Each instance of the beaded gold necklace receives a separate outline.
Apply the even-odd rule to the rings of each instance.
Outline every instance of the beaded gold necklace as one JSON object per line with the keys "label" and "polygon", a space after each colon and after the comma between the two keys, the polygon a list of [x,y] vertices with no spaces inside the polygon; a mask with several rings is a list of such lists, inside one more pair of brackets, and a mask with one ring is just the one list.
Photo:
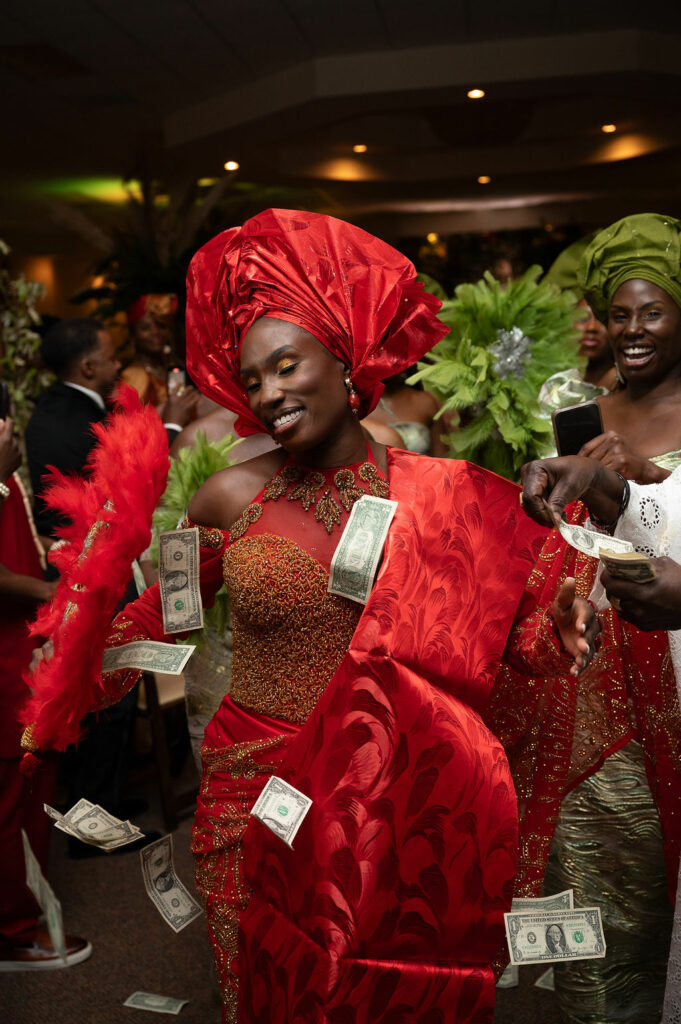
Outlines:
{"label": "beaded gold necklace", "polygon": [[[237,540],[245,534],[251,524],[256,522],[262,515],[262,504],[268,501],[278,501],[285,496],[287,501],[300,501],[304,510],[309,511],[314,505],[314,519],[322,524],[329,535],[342,523],[341,506],[349,513],[355,502],[367,492],[376,497],[388,498],[389,486],[375,464],[367,461],[359,466],[355,473],[351,468],[337,469],[330,481],[320,470],[305,470],[288,462],[274,476],[264,488],[259,501],[248,506],[232,526],[230,533],[230,541]],[[338,494],[338,500],[333,496],[331,483]],[[359,487],[356,477],[365,484],[366,488]]]}

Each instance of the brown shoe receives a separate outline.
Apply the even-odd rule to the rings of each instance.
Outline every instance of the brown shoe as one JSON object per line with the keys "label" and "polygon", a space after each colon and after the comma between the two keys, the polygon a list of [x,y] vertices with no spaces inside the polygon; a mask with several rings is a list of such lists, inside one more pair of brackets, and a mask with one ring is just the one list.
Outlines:
{"label": "brown shoe", "polygon": [[64,937],[66,952],[66,960],[62,958],[52,945],[48,931],[42,928],[36,928],[32,937],[14,945],[0,944],[0,972],[59,969],[72,966],[89,958],[92,953],[92,946],[86,939],[68,935]]}

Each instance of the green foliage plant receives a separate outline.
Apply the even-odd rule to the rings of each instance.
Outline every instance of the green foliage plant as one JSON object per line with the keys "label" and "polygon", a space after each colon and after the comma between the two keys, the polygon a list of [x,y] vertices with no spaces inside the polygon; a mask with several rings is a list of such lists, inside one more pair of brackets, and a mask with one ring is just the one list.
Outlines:
{"label": "green foliage plant", "polygon": [[503,286],[488,273],[478,283],[458,285],[453,298],[444,302],[438,316],[450,329],[450,334],[431,351],[408,383],[420,382],[443,403],[438,416],[456,411],[459,415],[459,426],[443,436],[452,457],[466,459],[516,481],[522,464],[540,456],[552,436],[551,423],[542,416],[537,399],[542,384],[551,374],[579,364],[577,339],[579,335],[575,328],[577,296],[541,278],[542,268],[534,265],[521,277]]}

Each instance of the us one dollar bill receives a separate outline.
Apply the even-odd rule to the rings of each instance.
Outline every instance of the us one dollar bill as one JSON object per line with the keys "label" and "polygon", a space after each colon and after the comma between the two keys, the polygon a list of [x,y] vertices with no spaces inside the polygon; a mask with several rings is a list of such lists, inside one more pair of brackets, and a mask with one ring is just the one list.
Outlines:
{"label": "us one dollar bill", "polygon": [[102,663],[102,672],[111,672],[126,669],[136,669],[152,672],[160,672],[172,675],[181,675],[189,659],[196,649],[193,645],[179,645],[154,641],[134,641],[114,648],[110,648],[104,651]]}
{"label": "us one dollar bill", "polygon": [[267,782],[250,813],[259,820],[291,848],[295,837],[313,801],[307,796],[280,778],[273,776]]}
{"label": "us one dollar bill", "polygon": [[181,1000],[173,998],[140,991],[136,991],[129,996],[123,1004],[123,1006],[136,1008],[158,1013],[163,1013],[175,1015],[179,1014],[182,1008],[189,1003],[189,1000]]}
{"label": "us one dollar bill", "polygon": [[643,553],[635,552],[616,552],[607,548],[601,548],[599,557],[611,576],[618,579],[636,583],[644,583],[651,582],[658,577],[649,557]]}
{"label": "us one dollar bill", "polygon": [[575,524],[571,524],[561,520],[558,524],[559,531],[564,540],[571,546],[582,553],[592,557],[598,558],[602,549],[606,548],[610,551],[617,553],[634,552],[633,544],[625,540],[600,533]]}
{"label": "us one dollar bill", "polygon": [[143,834],[139,828],[128,821],[122,821],[88,800],[82,798],[64,815],[45,803],[44,810],[60,830],[90,845],[96,846],[104,852],[108,852],[138,840]]}
{"label": "us one dollar bill", "polygon": [[166,835],[157,841],[146,846],[140,852],[140,859],[145,888],[151,900],[168,925],[178,933],[203,913],[201,908],[179,879],[174,868],[172,836]]}
{"label": "us one dollar bill", "polygon": [[519,966],[509,963],[495,984],[498,989],[506,989],[516,987],[519,985]]}
{"label": "us one dollar bill", "polygon": [[62,910],[61,904],[43,874],[38,861],[31,848],[26,832],[22,828],[21,832],[26,868],[26,884],[33,894],[45,917],[52,945],[65,963],[67,963]]}
{"label": "us one dollar bill", "polygon": [[541,897],[514,897],[512,900],[511,911],[521,913],[536,910],[542,910],[547,911],[565,909],[574,909],[574,891],[570,889],[557,894]]}
{"label": "us one dollar bill", "polygon": [[365,605],[368,601],[389,528],[397,507],[397,502],[364,494],[354,505],[331,562],[328,592]]}
{"label": "us one dollar bill", "polygon": [[582,909],[524,912],[511,912],[504,915],[507,941],[512,964],[552,963],[567,960],[602,958],[607,953],[599,907]]}
{"label": "us one dollar bill", "polygon": [[200,556],[199,551],[199,533],[198,528],[168,531],[159,535],[159,583],[164,627],[164,631],[169,634],[203,628],[203,612],[199,581]]}

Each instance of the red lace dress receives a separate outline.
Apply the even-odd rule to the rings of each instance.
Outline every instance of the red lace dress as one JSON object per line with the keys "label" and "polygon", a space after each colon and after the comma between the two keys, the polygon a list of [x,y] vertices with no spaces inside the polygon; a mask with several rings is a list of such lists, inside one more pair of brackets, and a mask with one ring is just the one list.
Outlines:
{"label": "red lace dress", "polygon": [[[373,463],[299,476],[290,464],[277,474],[226,535],[202,527],[202,587],[206,602],[224,577],[231,599],[234,642],[232,687],[206,732],[202,753],[204,770],[192,839],[198,889],[203,897],[225,1003],[225,1020],[282,1024],[297,1020],[370,1024],[408,1018],[481,1024],[493,1020],[494,962],[504,944],[503,913],[510,905],[516,868],[518,829],[515,795],[504,750],[480,718],[543,535],[522,513],[515,485],[467,464],[389,450],[389,488]],[[379,575],[366,608],[326,593],[330,561],[354,499],[368,490],[398,502]],[[268,777],[275,772],[314,799],[291,850],[247,814]],[[111,643],[163,635],[157,590],[153,588],[118,617]],[[103,676],[101,703],[108,703],[131,683],[131,672]],[[555,638],[546,655],[556,658]]]}

